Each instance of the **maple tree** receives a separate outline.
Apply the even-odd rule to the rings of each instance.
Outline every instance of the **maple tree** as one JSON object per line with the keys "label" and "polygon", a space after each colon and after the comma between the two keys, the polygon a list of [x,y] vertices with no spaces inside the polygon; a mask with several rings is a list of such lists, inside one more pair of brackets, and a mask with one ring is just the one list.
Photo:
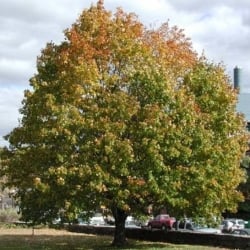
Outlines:
{"label": "maple tree", "polygon": [[31,90],[26,90],[21,111],[22,118],[19,126],[6,137],[10,144],[2,154],[2,173],[8,177],[7,185],[17,187],[16,195],[23,218],[38,223],[52,221],[62,211],[69,220],[74,218],[81,211],[91,211],[101,206],[108,208],[113,212],[116,227],[113,244],[122,246],[125,242],[125,221],[128,214],[142,213],[148,205],[166,205],[169,210],[175,211],[176,216],[181,215],[210,217],[219,214],[226,209],[235,210],[238,202],[242,200],[242,194],[235,189],[245,179],[244,172],[239,168],[239,163],[246,147],[246,136],[244,118],[236,112],[237,92],[233,90],[222,66],[209,63],[205,58],[199,58],[193,49],[190,40],[184,36],[183,31],[166,23],[155,29],[149,29],[139,22],[135,14],[126,13],[119,7],[114,14],[105,9],[102,0],[83,11],[79,18],[65,33],[65,40],[60,44],[48,43],[37,60],[37,73],[30,80]]}

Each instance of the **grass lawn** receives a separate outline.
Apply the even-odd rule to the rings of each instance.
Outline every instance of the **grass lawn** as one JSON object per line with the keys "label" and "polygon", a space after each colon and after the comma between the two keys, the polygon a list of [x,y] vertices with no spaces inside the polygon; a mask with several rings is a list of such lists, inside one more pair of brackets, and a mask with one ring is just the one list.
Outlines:
{"label": "grass lawn", "polygon": [[[46,229],[35,229],[34,232],[31,228],[15,229],[8,229],[0,228],[0,249],[3,250],[114,250],[119,249],[110,246],[112,241],[112,237],[108,236],[100,236],[90,235],[75,233],[71,233],[64,230]],[[208,247],[201,246],[179,245],[168,244],[164,243],[146,242],[131,240],[129,240],[129,245],[121,249],[141,250],[139,249],[148,250],[163,250],[170,249],[175,250],[179,249],[194,250],[214,250],[212,249],[222,250],[222,248]]]}

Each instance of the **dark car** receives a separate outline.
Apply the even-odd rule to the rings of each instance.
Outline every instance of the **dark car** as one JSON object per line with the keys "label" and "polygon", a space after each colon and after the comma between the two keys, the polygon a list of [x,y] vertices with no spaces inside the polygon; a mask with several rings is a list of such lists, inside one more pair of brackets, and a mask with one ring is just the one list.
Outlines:
{"label": "dark car", "polygon": [[158,215],[154,218],[148,222],[148,228],[151,229],[156,228],[164,230],[169,230],[173,228],[173,225],[176,220],[174,217],[171,217],[167,214],[161,214],[159,215]]}

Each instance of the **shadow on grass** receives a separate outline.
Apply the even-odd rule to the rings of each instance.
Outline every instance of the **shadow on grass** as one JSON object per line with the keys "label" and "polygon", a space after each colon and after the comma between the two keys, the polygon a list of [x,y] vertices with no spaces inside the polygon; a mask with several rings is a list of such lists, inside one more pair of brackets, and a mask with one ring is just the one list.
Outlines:
{"label": "shadow on grass", "polygon": [[187,246],[181,246],[163,243],[145,242],[132,240],[128,240],[128,245],[122,248],[118,248],[111,246],[112,238],[111,236],[105,236],[83,235],[0,235],[0,249],[3,250],[116,250],[120,249],[133,250],[139,249],[148,250],[152,250],[175,249],[199,249],[197,248],[191,248]]}

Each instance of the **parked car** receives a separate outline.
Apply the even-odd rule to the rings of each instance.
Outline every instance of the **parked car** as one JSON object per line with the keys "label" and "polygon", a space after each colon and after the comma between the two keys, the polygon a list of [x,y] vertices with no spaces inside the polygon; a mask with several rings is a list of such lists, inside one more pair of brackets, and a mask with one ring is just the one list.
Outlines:
{"label": "parked car", "polygon": [[154,218],[149,221],[148,224],[148,228],[151,229],[156,228],[164,230],[171,230],[173,227],[173,225],[176,220],[174,217],[171,217],[167,214],[162,214],[158,215]]}
{"label": "parked car", "polygon": [[83,216],[78,218],[78,223],[83,225],[93,225],[95,226],[104,225],[106,224],[102,214],[100,213],[95,213],[93,216],[88,219],[87,219]]}
{"label": "parked car", "polygon": [[129,215],[126,219],[125,223],[125,227],[128,227],[126,228],[131,227],[138,227],[136,223],[136,221],[134,217],[130,216]]}
{"label": "parked car", "polygon": [[115,220],[113,216],[111,215],[107,215],[107,217],[106,215],[104,219],[107,225],[115,225]]}
{"label": "parked car", "polygon": [[173,224],[173,228],[176,230],[193,230],[193,223],[191,219],[184,219],[180,220],[176,220]]}
{"label": "parked car", "polygon": [[207,233],[221,233],[221,230],[219,228],[215,228],[209,227],[205,225],[200,225],[194,222],[190,219],[183,219],[185,220],[181,220],[174,222],[173,227],[175,230],[188,231],[200,232]]}
{"label": "parked car", "polygon": [[250,229],[249,228],[245,228],[243,229],[234,229],[231,233],[231,234],[238,235],[249,235],[250,237]]}
{"label": "parked car", "polygon": [[101,213],[97,213],[92,217],[90,219],[89,224],[92,225],[104,225],[105,223],[105,221],[102,214]]}
{"label": "parked car", "polygon": [[222,232],[225,233],[231,233],[233,230],[238,229],[244,229],[247,222],[246,223],[243,219],[233,218],[227,218],[229,219],[224,219],[221,224],[220,227]]}
{"label": "parked car", "polygon": [[147,216],[149,217],[145,217],[138,219],[138,217],[135,221],[136,225],[139,227],[144,228],[148,226],[148,222],[154,218],[151,216]]}

